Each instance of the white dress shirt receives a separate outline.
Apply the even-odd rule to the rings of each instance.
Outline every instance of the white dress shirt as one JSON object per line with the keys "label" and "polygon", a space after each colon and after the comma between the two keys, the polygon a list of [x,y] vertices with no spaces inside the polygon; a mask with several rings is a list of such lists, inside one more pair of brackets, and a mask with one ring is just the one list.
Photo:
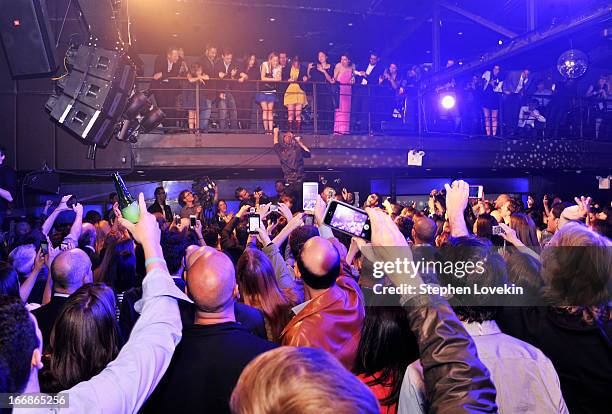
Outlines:
{"label": "white dress shirt", "polygon": [[[370,74],[373,70],[375,66],[376,65],[369,64],[365,72],[367,74],[365,75],[370,75]],[[368,83],[367,79],[364,78],[361,83],[361,85],[367,85]]]}
{"label": "white dress shirt", "polygon": [[[568,413],[560,388],[558,376],[550,360],[536,347],[501,332],[495,321],[486,321],[482,323],[463,323],[466,330],[474,340],[479,358],[489,371],[497,392],[496,401],[500,413]],[[418,359],[407,368],[402,384],[399,401],[398,414],[428,413],[428,407],[422,366]]]}
{"label": "white dress shirt", "polygon": [[546,121],[545,117],[541,115],[541,113],[536,109],[530,111],[528,106],[521,106],[519,114],[518,126],[522,128],[526,126],[531,126],[529,127],[535,128],[535,121],[537,120],[538,122],[545,123]]}
{"label": "white dress shirt", "polygon": [[[59,413],[136,413],[158,384],[167,369],[174,351],[182,336],[182,324],[176,298],[190,301],[184,293],[177,288],[167,271],[157,268],[149,272],[143,281],[143,297],[134,306],[135,310],[141,314],[132,331],[128,341],[121,350],[116,359],[109,363],[103,371],[89,380],[78,384],[64,392],[69,394],[69,408],[58,409]],[[42,413],[41,409],[17,409],[15,413]]]}

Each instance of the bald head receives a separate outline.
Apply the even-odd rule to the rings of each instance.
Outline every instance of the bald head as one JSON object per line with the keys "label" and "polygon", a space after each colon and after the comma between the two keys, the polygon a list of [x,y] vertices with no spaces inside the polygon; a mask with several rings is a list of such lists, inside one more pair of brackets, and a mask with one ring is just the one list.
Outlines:
{"label": "bald head", "polygon": [[412,232],[413,237],[415,244],[431,244],[433,245],[437,228],[436,222],[426,216],[422,215],[415,215],[413,222],[414,222]]}
{"label": "bald head", "polygon": [[57,292],[71,294],[84,284],[93,282],[91,261],[85,252],[79,249],[74,249],[61,252],[53,261],[51,267],[52,279],[54,283],[54,288]]}
{"label": "bald head", "polygon": [[298,258],[297,262],[300,275],[306,285],[315,290],[322,289],[326,289],[334,285],[336,279],[339,275],[340,271],[340,256],[336,248],[330,241],[319,236],[308,239],[304,245]]}
{"label": "bald head", "polygon": [[204,255],[208,255],[212,253],[217,251],[216,249],[209,246],[205,246],[189,245],[186,250],[186,264],[187,270],[201,257]]}
{"label": "bald head", "polygon": [[237,289],[234,266],[231,260],[225,254],[212,249],[212,251],[204,251],[192,264],[188,271],[186,281],[189,295],[194,302],[199,312],[210,314],[216,314],[231,311],[233,315],[233,304],[237,293]]}

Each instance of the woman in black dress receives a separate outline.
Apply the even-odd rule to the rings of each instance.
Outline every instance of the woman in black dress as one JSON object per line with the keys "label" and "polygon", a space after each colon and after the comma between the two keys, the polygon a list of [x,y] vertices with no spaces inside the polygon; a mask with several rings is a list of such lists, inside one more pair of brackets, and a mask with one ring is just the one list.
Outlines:
{"label": "woman in black dress", "polygon": [[333,77],[333,67],[327,61],[328,58],[326,52],[320,51],[318,54],[318,64],[310,63],[308,66],[308,79],[319,84],[313,86],[314,91],[316,91],[315,96],[317,109],[318,123],[318,130],[325,133],[330,133],[332,129],[332,120],[335,107],[334,101],[335,97],[332,85],[335,81]]}
{"label": "woman in black dress", "polygon": [[256,89],[256,81],[260,78],[259,68],[255,54],[250,54],[245,58],[243,67],[239,75],[238,95],[236,96],[238,113],[238,121],[242,129],[248,129],[252,127],[254,98]]}
{"label": "woman in black dress", "polygon": [[610,95],[609,88],[606,77],[602,75],[599,79],[597,83],[590,85],[587,91],[586,96],[590,98],[589,107],[589,116],[590,120],[589,124],[593,125],[595,132],[595,138],[598,139],[600,135],[600,131],[603,120],[604,121],[607,109],[607,99]]}
{"label": "woman in black dress", "polygon": [[485,124],[486,135],[488,136],[497,134],[498,121],[498,116],[500,104],[500,99],[502,92],[502,82],[499,65],[495,65],[492,70],[484,72],[482,76],[484,80],[482,101]]}

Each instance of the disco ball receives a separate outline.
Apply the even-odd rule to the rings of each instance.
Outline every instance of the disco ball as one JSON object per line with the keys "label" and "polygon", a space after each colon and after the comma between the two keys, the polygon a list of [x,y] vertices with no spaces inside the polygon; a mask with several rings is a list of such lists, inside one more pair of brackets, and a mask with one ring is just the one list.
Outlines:
{"label": "disco ball", "polygon": [[566,79],[576,79],[584,75],[588,67],[588,56],[583,52],[576,49],[570,49],[563,53],[559,58],[557,62],[557,67],[560,74]]}

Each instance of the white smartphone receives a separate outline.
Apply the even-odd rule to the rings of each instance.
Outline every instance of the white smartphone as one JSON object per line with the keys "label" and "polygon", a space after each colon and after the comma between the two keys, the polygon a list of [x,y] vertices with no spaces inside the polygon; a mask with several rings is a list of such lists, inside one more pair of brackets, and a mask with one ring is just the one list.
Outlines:
{"label": "white smartphone", "polygon": [[469,188],[469,198],[472,199],[482,199],[483,197],[483,186],[474,186],[470,185]]}
{"label": "white smartphone", "polygon": [[303,182],[303,211],[314,211],[316,204],[318,192],[318,182]]}

